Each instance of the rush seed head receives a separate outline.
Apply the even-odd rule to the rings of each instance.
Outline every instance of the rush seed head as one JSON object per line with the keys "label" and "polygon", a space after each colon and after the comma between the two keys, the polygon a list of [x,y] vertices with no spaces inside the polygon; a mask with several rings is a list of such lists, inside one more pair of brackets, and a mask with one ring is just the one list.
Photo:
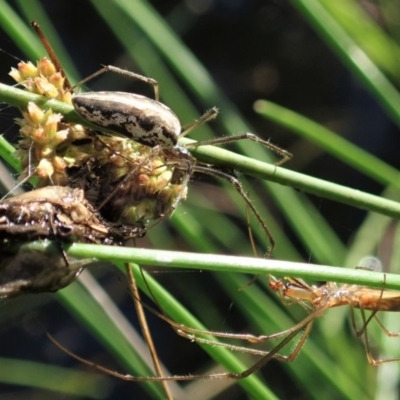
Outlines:
{"label": "rush seed head", "polygon": [[[63,124],[61,114],[54,113],[50,110],[43,110],[30,101],[26,110],[21,110],[23,118],[19,118],[15,121],[21,126],[20,131],[22,138],[19,143],[16,157],[20,158],[23,171],[21,175],[20,180],[36,175],[39,179],[37,186],[42,187],[49,184],[58,185],[66,185],[68,181],[68,174],[66,170],[68,162],[62,160],[62,150],[69,143],[81,136],[83,128],[79,125]],[[38,61],[36,66],[30,62],[19,62],[18,69],[12,68],[10,76],[29,91],[35,93],[71,104],[71,93],[64,88],[65,78],[56,69],[52,62],[45,57]]]}

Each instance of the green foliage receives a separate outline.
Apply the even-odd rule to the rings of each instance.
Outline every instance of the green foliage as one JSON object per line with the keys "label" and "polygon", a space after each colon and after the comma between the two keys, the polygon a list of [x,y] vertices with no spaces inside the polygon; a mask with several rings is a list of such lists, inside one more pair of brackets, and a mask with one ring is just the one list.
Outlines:
{"label": "green foliage", "polygon": [[[302,258],[299,248],[312,253],[313,263],[353,268],[363,256],[376,252],[381,235],[389,225],[392,217],[399,218],[398,189],[399,183],[397,170],[329,130],[292,111],[264,99],[255,103],[255,110],[264,117],[315,143],[322,149],[378,183],[390,187],[379,197],[310,177],[286,168],[276,168],[271,164],[273,157],[254,143],[239,143],[233,153],[214,149],[199,149],[194,153],[200,158],[234,168],[252,177],[250,183],[240,176],[253,202],[267,222],[277,244],[274,258],[302,263],[302,269],[289,271],[294,276],[319,280],[351,281],[350,274],[361,283],[380,285],[382,275],[369,279],[365,271],[332,270],[313,264]],[[232,254],[236,256],[252,256],[246,228],[246,212],[243,201],[229,185],[222,185],[215,196],[204,194],[208,187],[190,184],[189,199],[181,204],[168,224],[164,221],[149,232],[143,245],[157,249],[197,252],[196,259],[202,269],[214,270],[212,290],[221,292],[239,312],[243,331],[258,334],[272,334],[288,328],[305,315],[301,308],[282,305],[268,289],[265,277],[260,275],[257,282],[246,288],[245,267],[238,271],[231,257],[226,257],[224,266],[216,268],[208,258],[208,254]],[[134,60],[137,69],[160,82],[162,100],[172,108],[184,123],[197,119],[202,109],[216,105],[222,111],[215,124],[200,127],[193,137],[210,138],[221,132],[235,133],[255,130],[217,84],[206,68],[186,46],[180,36],[180,26],[175,18],[162,16],[145,0],[111,0],[107,2],[91,1],[92,11],[100,17],[103,29],[109,29],[113,40],[121,46],[125,56]],[[302,398],[329,399],[375,398],[386,384],[382,374],[368,364],[363,348],[349,331],[346,310],[330,310],[325,317],[316,322],[312,333],[298,358],[292,364],[280,364],[278,373],[267,366],[265,375],[257,374],[236,383],[249,398],[284,398],[288,386],[298,387]],[[400,98],[396,86],[399,76],[391,55],[398,52],[398,43],[384,31],[354,1],[342,1],[335,8],[330,0],[294,1],[293,5],[333,50],[346,66],[375,97],[396,125],[400,124]],[[103,290],[94,282],[86,279],[61,291],[56,296],[75,318],[116,357],[121,367],[136,375],[151,375],[151,369],[143,361],[111,301],[99,301]],[[200,329],[234,331],[235,320],[224,324],[225,312],[213,305],[207,285],[202,287],[195,271],[184,279],[185,288],[171,285],[171,292],[176,291],[180,301],[175,301],[151,277],[147,278],[151,291],[168,314],[179,323]],[[48,35],[71,80],[78,81],[73,63],[75,55],[67,52],[56,38],[57,29],[38,1],[19,1],[19,16],[2,1],[0,17],[3,28],[32,61],[45,54],[32,32],[26,29],[28,20],[36,19]],[[293,188],[370,211],[350,243],[344,243],[307,197]],[[238,372],[255,363],[252,358],[223,349],[204,345],[208,354],[227,369]],[[164,265],[190,268],[194,260],[178,254],[175,260],[150,251],[139,259],[133,249],[127,258],[142,265]],[[77,245],[68,250],[70,255],[121,261],[127,249],[90,248]],[[269,245],[257,225],[252,221],[258,253],[263,254]],[[17,98],[17,91],[7,94],[0,89],[0,99],[14,105],[23,104],[26,100]],[[164,395],[158,384],[146,383],[149,396],[162,399]],[[21,374],[11,382],[31,386],[21,365]],[[384,353],[391,357],[398,342],[384,344]],[[3,159],[10,160],[10,148],[0,142]],[[293,232],[289,239],[281,227],[280,217]],[[387,287],[400,287],[395,278],[388,275]],[[287,276],[288,270],[278,265],[273,274]],[[44,371],[35,383],[46,382],[49,373]],[[139,283],[144,291],[149,290],[136,270]],[[271,273],[267,259],[260,272]],[[191,309],[197,318],[189,314],[182,307]],[[94,386],[92,397],[99,396]],[[209,385],[205,380],[196,385]],[[4,383],[10,378],[0,376]],[[58,112],[71,113],[67,108]],[[182,276],[172,274],[177,281]],[[387,368],[397,368],[395,362]],[[271,199],[274,212],[270,212]]]}

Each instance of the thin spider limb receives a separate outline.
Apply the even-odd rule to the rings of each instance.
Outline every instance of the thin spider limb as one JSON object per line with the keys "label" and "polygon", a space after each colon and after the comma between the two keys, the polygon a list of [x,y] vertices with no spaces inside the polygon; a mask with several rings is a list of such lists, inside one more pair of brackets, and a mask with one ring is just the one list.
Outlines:
{"label": "thin spider limb", "polygon": [[[305,332],[289,356],[281,356],[277,353],[284,347],[298,334],[300,330],[304,328],[304,324],[300,329],[294,330],[290,333],[277,345],[257,362],[247,369],[239,373],[231,372],[219,373],[204,375],[177,375],[157,377],[139,377],[121,373],[114,371],[83,358],[72,352],[65,347],[48,332],[46,332],[47,337],[59,348],[65,353],[82,363],[90,367],[114,377],[127,381],[139,382],[150,381],[154,382],[171,381],[213,380],[214,379],[228,379],[239,380],[247,377],[258,370],[273,358],[277,358],[278,360],[290,362],[296,358],[299,352],[310,332],[312,327],[313,319],[305,327]],[[215,344],[219,342],[214,342]]]}
{"label": "thin spider limb", "polygon": [[[185,331],[198,334],[218,336],[225,338],[229,338],[246,340],[252,343],[257,343],[285,336],[283,340],[270,351],[260,351],[243,347],[226,344],[222,344],[218,342],[196,337],[187,333],[183,336],[193,341],[204,343],[209,345],[225,347],[229,349],[248,353],[261,356],[263,357],[249,368],[239,373],[234,372],[230,372],[202,375],[184,375],[137,377],[111,370],[81,357],[67,349],[50,334],[46,332],[49,339],[59,348],[75,359],[99,371],[120,379],[127,381],[150,381],[154,382],[173,381],[184,381],[214,379],[229,379],[238,380],[247,377],[256,371],[272,359],[289,362],[293,361],[297,356],[308,336],[311,330],[314,319],[320,315],[324,310],[318,310],[308,316],[302,321],[291,328],[277,334],[256,336],[252,335],[243,335],[203,331],[187,328],[170,320],[167,316],[153,309],[141,301],[137,296],[136,292],[131,289],[131,295],[147,309],[171,325],[176,330]],[[288,356],[280,355],[279,351],[285,347],[289,342],[299,334],[303,329],[304,331],[300,339],[297,343],[295,347]]]}
{"label": "thin spider limb", "polygon": [[[249,197],[244,190],[242,185],[238,179],[231,175],[226,173],[223,171],[209,166],[201,165],[195,165],[192,172],[198,172],[223,179],[229,182],[235,189],[243,199],[248,207],[256,218],[260,225],[263,231],[268,239],[270,246],[265,255],[266,258],[270,258],[272,255],[275,248],[275,241],[270,231],[262,217],[255,206],[254,206]],[[252,235],[250,239],[252,241]]]}
{"label": "thin spider limb", "polygon": [[[197,128],[199,126],[216,118],[218,114],[218,111],[216,107],[214,107],[204,113],[199,119],[192,122],[183,126],[182,127],[181,132],[179,136],[182,137],[186,136],[191,132]],[[204,143],[203,141],[200,143]]]}
{"label": "thin spider limb", "polygon": [[282,159],[274,163],[274,165],[278,166],[283,164],[289,161],[293,156],[291,153],[275,145],[270,142],[263,139],[252,133],[246,131],[246,133],[234,135],[218,138],[197,142],[190,143],[185,145],[186,148],[196,148],[202,146],[210,145],[215,146],[219,146],[235,142],[242,140],[250,140],[260,144],[266,148],[272,151],[282,157]]}
{"label": "thin spider limb", "polygon": [[[359,307],[363,324],[362,324],[361,328],[357,328],[354,313],[354,307],[350,306],[351,314],[351,321],[352,327],[357,337],[361,337],[363,340],[368,361],[371,365],[376,366],[384,364],[384,363],[400,361],[400,357],[393,358],[375,359],[372,355],[369,337],[367,327],[374,319],[385,335],[389,337],[400,337],[400,332],[392,332],[387,329],[379,319],[376,314],[382,308],[388,311],[387,300],[383,298],[384,294],[384,288],[386,280],[386,275],[384,275],[384,280],[376,306],[376,309],[372,310],[370,315],[366,318],[365,310],[360,303]],[[400,305],[400,293],[398,293],[398,298],[394,299],[393,296],[390,300],[390,307],[394,309],[398,308]],[[384,304],[381,304],[383,300]]]}
{"label": "thin spider limb", "polygon": [[[311,328],[307,326],[312,324],[314,319],[319,317],[328,307],[314,311],[297,324],[288,329],[274,334],[267,335],[237,334],[224,332],[201,330],[185,326],[174,321],[166,315],[163,311],[159,312],[142,301],[142,306],[154,315],[168,323],[174,330],[177,334],[191,341],[208,345],[222,347],[231,350],[265,357],[275,350],[270,351],[254,349],[247,347],[234,345],[210,339],[198,337],[197,335],[210,336],[217,338],[241,340],[254,344],[258,344],[285,336],[293,338],[304,329],[304,333],[292,352],[287,356],[275,353],[273,358],[283,361],[293,361],[296,357],[302,345],[306,340]],[[142,269],[140,269],[144,281],[150,296],[160,310],[164,310],[152,291],[150,286]],[[285,339],[280,344],[283,348],[291,339],[287,340]]]}
{"label": "thin spider limb", "polygon": [[64,84],[66,90],[70,90],[73,88],[72,87],[58,58],[49,42],[39,25],[36,21],[32,21],[31,26],[34,30],[39,39],[44,47],[51,60],[56,68],[57,71],[60,71],[64,79],[65,79]]}
{"label": "thin spider limb", "polygon": [[396,332],[390,331],[386,328],[377,316],[375,316],[375,319],[378,324],[386,335],[389,337],[400,337],[400,332]]}
{"label": "thin spider limb", "polygon": [[[125,263],[125,269],[127,274],[129,286],[133,300],[138,319],[143,335],[148,347],[153,363],[156,374],[160,377],[164,376],[162,369],[154,342],[151,334],[143,308],[139,290],[137,286],[136,281],[129,263]],[[172,394],[168,385],[166,381],[162,380],[161,382],[167,399],[172,400],[173,398]]]}

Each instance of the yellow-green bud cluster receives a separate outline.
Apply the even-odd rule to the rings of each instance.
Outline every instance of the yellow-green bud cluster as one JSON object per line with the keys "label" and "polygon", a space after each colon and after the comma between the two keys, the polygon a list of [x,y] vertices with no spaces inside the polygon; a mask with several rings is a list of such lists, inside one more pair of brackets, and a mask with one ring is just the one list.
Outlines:
{"label": "yellow-green bud cluster", "polygon": [[[21,179],[34,175],[38,177],[38,186],[57,185],[68,185],[67,164],[60,153],[59,147],[65,147],[66,141],[73,142],[79,135],[84,135],[83,128],[79,125],[72,126],[63,124],[61,114],[54,113],[51,109],[44,111],[34,103],[30,102],[26,110],[21,110],[23,117],[15,121],[21,126],[20,133],[23,138],[19,143],[19,149],[15,155],[21,159],[22,170]],[[61,73],[57,71],[53,63],[46,58],[42,58],[36,66],[29,62],[20,62],[17,69],[13,68],[9,75],[28,90],[28,91],[71,104],[71,93],[64,88],[65,80]]]}
{"label": "yellow-green bud cluster", "polygon": [[108,168],[108,173],[103,173],[112,194],[109,200],[109,206],[114,210],[118,210],[118,222],[124,224],[132,224],[138,222],[146,223],[159,218],[167,214],[178,196],[183,200],[186,196],[187,188],[182,189],[180,182],[173,182],[174,166],[169,161],[162,149],[145,146],[126,138],[102,136],[103,149],[97,152],[95,158],[98,164]]}
{"label": "yellow-green bud cluster", "polygon": [[72,95],[70,91],[65,90],[65,79],[50,60],[44,57],[38,61],[36,66],[30,62],[20,62],[18,65],[18,69],[13,68],[9,74],[16,82],[21,84],[29,91],[50,98],[59,100],[66,103],[71,104],[71,99]]}

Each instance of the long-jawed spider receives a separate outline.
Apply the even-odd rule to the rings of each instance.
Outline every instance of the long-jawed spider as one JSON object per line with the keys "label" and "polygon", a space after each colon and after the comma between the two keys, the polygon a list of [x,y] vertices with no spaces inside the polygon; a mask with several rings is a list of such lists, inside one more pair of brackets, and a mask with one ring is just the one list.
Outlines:
{"label": "long-jawed spider", "polygon": [[[89,183],[97,185],[94,205],[100,213],[105,208],[122,208],[124,203],[131,201],[132,194],[136,194],[136,187],[130,186],[134,178],[139,177],[142,181],[152,175],[159,175],[169,168],[168,184],[174,185],[179,189],[165,198],[158,198],[155,206],[145,206],[143,211],[128,209],[120,210],[118,217],[112,217],[112,223],[128,224],[143,220],[147,230],[150,225],[146,225],[149,220],[158,220],[172,214],[181,199],[186,196],[187,184],[194,173],[198,172],[222,178],[229,181],[244,199],[247,205],[253,213],[265,232],[270,244],[267,256],[271,256],[275,245],[273,238],[262,218],[252,203],[236,177],[217,167],[198,162],[185,147],[177,144],[177,136],[183,136],[199,125],[215,117],[217,112],[214,107],[197,121],[182,130],[179,123],[178,135],[168,140],[169,136],[163,133],[158,135],[159,121],[149,129],[144,120],[139,123],[143,133],[150,134],[151,140],[144,139],[146,135],[142,135],[139,145],[144,146],[147,152],[143,158],[132,157],[131,139],[106,136],[95,139],[96,145],[102,147],[100,151],[107,149],[108,155],[104,159],[111,154],[119,158],[118,163],[125,163],[121,169],[125,168],[125,176],[121,177],[120,171],[115,174],[119,178],[111,183],[107,175],[107,191],[102,180],[105,174],[104,170],[98,172],[99,165],[93,162],[94,156],[90,154],[90,171],[96,177]],[[253,134],[246,133],[232,137],[191,144],[188,148],[215,144],[219,145],[242,139],[250,139],[278,152],[283,158],[280,164],[292,155],[261,139]],[[72,100],[76,108],[82,111],[82,107],[87,111],[89,106],[93,105],[93,92],[92,97],[83,95],[75,95]],[[158,104],[155,113],[159,113],[160,108],[169,110],[167,114],[169,119],[173,119],[173,113],[159,102],[146,98],[145,104]],[[113,100],[117,96],[118,110],[129,94],[108,92]],[[100,92],[101,99],[101,117],[107,116],[103,106],[111,99]],[[152,199],[146,191],[137,202],[141,207],[144,203],[143,199]],[[129,114],[120,114],[117,119],[126,118],[121,125],[126,125],[129,118]],[[162,189],[158,186],[151,192],[158,194],[162,192],[166,185]],[[115,141],[123,142],[122,148],[115,149]],[[162,164],[150,165],[154,160],[158,161],[161,156]],[[90,103],[82,106],[83,98]],[[158,92],[155,87],[155,97],[158,98]],[[128,143],[128,152],[123,148]],[[158,380],[162,381],[167,380],[160,376]],[[153,143],[155,136],[158,140]],[[97,108],[92,112],[98,112]]]}

